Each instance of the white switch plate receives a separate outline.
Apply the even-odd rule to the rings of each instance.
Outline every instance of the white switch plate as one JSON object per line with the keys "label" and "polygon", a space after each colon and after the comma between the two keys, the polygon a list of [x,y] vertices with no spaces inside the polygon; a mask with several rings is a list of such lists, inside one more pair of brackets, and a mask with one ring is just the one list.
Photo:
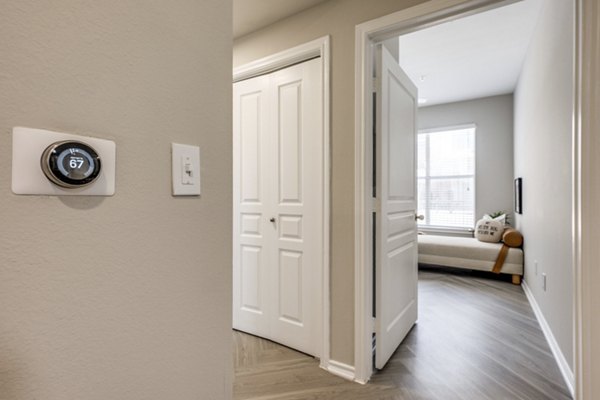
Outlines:
{"label": "white switch plate", "polygon": [[[115,142],[108,140],[38,129],[22,127],[13,127],[12,165],[12,190],[15,194],[24,195],[89,196],[112,196],[115,192],[115,173],[116,147]],[[41,156],[45,149],[53,143],[64,140],[73,140],[82,142],[94,148],[101,159],[102,167],[100,174],[94,182],[82,188],[69,189],[60,187],[50,182],[41,169]]]}
{"label": "white switch plate", "polygon": [[197,146],[172,143],[172,188],[174,196],[196,196],[201,194],[200,185],[200,148]]}

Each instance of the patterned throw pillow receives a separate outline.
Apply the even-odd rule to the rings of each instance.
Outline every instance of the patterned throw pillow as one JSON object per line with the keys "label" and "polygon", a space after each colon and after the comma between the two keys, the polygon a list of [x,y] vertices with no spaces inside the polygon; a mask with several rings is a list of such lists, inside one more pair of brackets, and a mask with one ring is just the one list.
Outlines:
{"label": "patterned throw pillow", "polygon": [[477,222],[475,230],[475,238],[483,242],[491,242],[496,243],[500,241],[504,230],[504,225],[499,221],[491,219],[482,219]]}

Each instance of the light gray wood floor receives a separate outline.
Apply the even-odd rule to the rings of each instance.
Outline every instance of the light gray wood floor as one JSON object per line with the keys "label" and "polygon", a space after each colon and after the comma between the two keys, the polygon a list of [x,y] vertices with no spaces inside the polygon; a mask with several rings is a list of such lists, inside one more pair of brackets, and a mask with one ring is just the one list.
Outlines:
{"label": "light gray wood floor", "polygon": [[458,272],[449,273],[428,269],[419,272],[419,320],[385,368],[375,374],[368,385],[359,385],[334,376],[318,367],[318,361],[301,353],[260,338],[234,331],[234,364],[235,368],[234,399],[277,399],[286,400],[335,399],[353,400],[454,399],[495,400],[530,399],[534,400],[571,398],[548,346],[521,287],[504,282]]}

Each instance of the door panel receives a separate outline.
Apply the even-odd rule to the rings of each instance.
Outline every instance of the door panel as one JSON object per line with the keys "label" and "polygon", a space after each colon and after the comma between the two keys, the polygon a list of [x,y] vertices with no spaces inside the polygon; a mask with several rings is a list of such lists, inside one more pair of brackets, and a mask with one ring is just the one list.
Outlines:
{"label": "door panel", "polygon": [[409,201],[414,201],[415,179],[415,155],[413,151],[405,151],[415,147],[415,100],[400,81],[397,75],[390,73],[388,75],[386,92],[388,101],[386,105],[389,111],[387,121],[388,137],[387,156],[389,163],[388,186],[389,184],[388,199],[403,199]]}
{"label": "door panel", "polygon": [[248,246],[242,245],[241,250],[241,271],[242,275],[241,282],[241,306],[242,310],[259,314],[264,314],[263,303],[261,300],[260,287],[261,265],[262,251],[261,247]]}
{"label": "door panel", "polygon": [[376,243],[375,247],[376,261],[376,358],[376,367],[382,369],[417,320],[417,254],[415,213],[417,204],[416,193],[416,176],[415,171],[417,90],[385,48],[379,46],[377,50],[377,73],[376,148],[376,195],[379,208],[376,214]]}
{"label": "door panel", "polygon": [[261,159],[261,146],[264,139],[264,116],[261,115],[261,104],[264,108],[264,98],[265,94],[261,91],[252,91],[249,93],[245,93],[240,96],[239,106],[240,110],[240,136],[241,144],[240,148],[241,166],[241,183],[242,181],[241,199],[242,203],[260,203],[261,199],[261,182],[262,178]]}
{"label": "door panel", "polygon": [[286,71],[285,75],[294,80],[288,83],[286,79],[280,75],[276,77],[277,83],[278,114],[277,127],[279,147],[278,152],[279,199],[281,203],[302,203],[302,170],[303,158],[302,137],[306,132],[302,132],[302,96],[301,89],[303,85],[301,76],[297,76],[290,71]]}
{"label": "door panel", "polygon": [[280,215],[280,223],[279,225],[280,239],[294,240],[294,239],[302,241],[303,240],[302,231],[302,215]]}
{"label": "door panel", "polygon": [[279,265],[279,279],[279,319],[288,323],[294,324],[303,327],[303,310],[303,297],[302,278],[303,272],[302,253],[300,252],[285,250],[280,250]]}
{"label": "door panel", "polygon": [[241,234],[247,237],[261,237],[261,214],[245,213],[240,214],[241,220]]}
{"label": "door panel", "polygon": [[234,313],[234,328],[265,337],[309,354],[316,355],[319,341],[317,335],[320,329],[319,307],[321,303],[321,261],[323,238],[322,228],[323,220],[323,139],[320,59],[314,59],[267,75],[234,84],[234,234]]}

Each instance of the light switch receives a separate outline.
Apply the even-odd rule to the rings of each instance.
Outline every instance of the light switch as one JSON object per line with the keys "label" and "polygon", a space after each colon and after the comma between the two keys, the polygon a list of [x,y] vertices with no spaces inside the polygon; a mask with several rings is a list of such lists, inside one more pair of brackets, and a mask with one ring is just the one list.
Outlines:
{"label": "light switch", "polygon": [[200,195],[200,148],[197,146],[172,143],[172,187],[174,196],[191,196]]}

